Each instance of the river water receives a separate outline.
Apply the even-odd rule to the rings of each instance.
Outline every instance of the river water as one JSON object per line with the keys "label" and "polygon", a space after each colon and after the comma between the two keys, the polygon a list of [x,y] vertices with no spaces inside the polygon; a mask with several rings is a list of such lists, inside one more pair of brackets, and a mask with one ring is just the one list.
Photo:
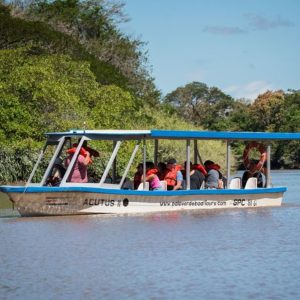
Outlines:
{"label": "river water", "polygon": [[300,171],[278,171],[273,174],[273,184],[284,185],[288,188],[283,206],[279,208],[257,208],[208,212],[188,212],[122,216],[104,216],[42,217],[36,218],[0,217],[0,299],[177,299],[300,299]]}

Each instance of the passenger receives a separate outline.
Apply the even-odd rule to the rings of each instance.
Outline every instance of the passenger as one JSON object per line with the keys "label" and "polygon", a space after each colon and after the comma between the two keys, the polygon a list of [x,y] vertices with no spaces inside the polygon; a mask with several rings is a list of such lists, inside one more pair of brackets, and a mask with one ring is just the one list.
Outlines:
{"label": "passenger", "polygon": [[223,189],[226,184],[226,179],[222,174],[220,171],[220,166],[212,161],[210,160],[206,160],[208,161],[205,161],[204,165],[207,172],[206,180],[205,184],[205,188],[212,189]]}
{"label": "passenger", "polygon": [[135,174],[134,175],[134,189],[138,189],[139,186],[142,180],[140,179],[142,179],[143,171],[143,163],[139,163],[136,168],[137,168],[137,170]]}
{"label": "passenger", "polygon": [[[157,175],[158,171],[153,162],[146,162],[146,176],[145,180],[149,182],[149,189],[152,190],[163,190],[163,186],[161,184],[159,179]],[[143,176],[141,177],[142,181],[143,181]]]}
{"label": "passenger", "polygon": [[[203,173],[202,173],[198,170],[194,168],[192,163],[190,163],[190,189],[192,190],[196,190],[201,188],[202,184],[205,179],[205,177]],[[186,181],[186,166],[187,162],[184,163],[185,167],[185,171],[183,177]]]}
{"label": "passenger", "polygon": [[177,190],[182,189],[183,177],[181,170],[180,172],[181,167],[178,165],[175,159],[170,159],[167,163],[167,172],[164,178],[167,182],[167,190]]}
{"label": "passenger", "polygon": [[163,162],[159,162],[157,166],[158,168],[158,176],[160,180],[164,180],[165,177],[168,171],[167,169],[167,165]]}
{"label": "passenger", "polygon": [[[86,152],[89,152],[90,158],[89,164],[90,163],[92,163],[92,159],[91,158],[92,156],[96,157],[100,157],[99,152],[87,146],[87,141],[84,141],[82,146],[80,150],[80,154],[86,157]],[[67,152],[69,154],[74,154],[76,151],[78,144],[79,143],[74,143],[72,148],[68,149]]]}
{"label": "passenger", "polygon": [[53,186],[58,186],[64,176],[66,170],[63,165],[63,160],[59,157],[58,156],[55,160],[54,165],[52,169],[51,174],[47,180],[46,183],[46,185]]}
{"label": "passenger", "polygon": [[193,163],[192,168],[198,170],[200,172],[205,176],[207,176],[207,172],[205,168],[202,164],[194,164]]}
{"label": "passenger", "polygon": [[247,170],[243,173],[242,180],[242,188],[245,188],[247,181],[249,178],[253,177],[257,178],[257,187],[258,187],[262,188],[264,185],[264,179],[263,172],[264,168],[262,168],[262,171],[255,170],[258,162],[257,160],[251,160],[249,164],[249,170]]}
{"label": "passenger", "polygon": [[[89,151],[86,151],[83,146],[80,150],[79,154],[72,170],[69,176],[68,181],[68,182],[81,183],[86,183],[88,182],[87,169],[88,164],[92,163]],[[66,159],[65,164],[66,168],[68,167],[74,154],[76,150],[76,148],[74,152],[74,147],[66,151],[69,155]],[[86,142],[84,145],[86,146]]]}

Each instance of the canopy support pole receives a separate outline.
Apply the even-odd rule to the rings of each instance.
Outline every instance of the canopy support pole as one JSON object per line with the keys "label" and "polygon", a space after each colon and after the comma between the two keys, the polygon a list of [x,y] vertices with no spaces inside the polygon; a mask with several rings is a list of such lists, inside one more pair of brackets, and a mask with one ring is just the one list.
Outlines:
{"label": "canopy support pole", "polygon": [[158,163],[158,141],[159,140],[155,139],[154,146],[154,163],[156,167]]}
{"label": "canopy support pole", "polygon": [[146,141],[144,138],[143,143],[143,190],[145,190],[146,184]]}
{"label": "canopy support pole", "polygon": [[131,166],[135,157],[136,154],[139,148],[139,146],[140,142],[138,140],[137,144],[136,144],[130,159],[128,163],[124,173],[121,180],[120,184],[120,188],[122,188],[124,182]]}
{"label": "canopy support pole", "polygon": [[26,183],[26,187],[30,184],[33,178],[38,166],[40,163],[44,155],[47,145],[46,143],[45,145],[41,151],[39,155],[38,159],[29,177],[29,178]]}
{"label": "canopy support pole", "polygon": [[269,144],[267,147],[267,165],[266,180],[266,184],[267,188],[271,187],[271,147]]}
{"label": "canopy support pole", "polygon": [[55,160],[59,157],[59,153],[60,154],[65,141],[65,137],[63,137],[59,140],[59,144],[58,144],[54,154],[44,174],[41,182],[41,186],[45,185],[46,182],[48,177],[50,176],[50,172],[52,169],[55,163]]}
{"label": "canopy support pole", "polygon": [[194,164],[197,164],[198,160],[198,147],[197,140],[194,140]]}
{"label": "canopy support pole", "polygon": [[107,165],[105,170],[102,176],[99,184],[101,186],[104,182],[105,184],[105,181],[110,169],[112,166],[117,154],[121,144],[121,141],[117,141],[117,142],[115,146],[114,150]]}
{"label": "canopy support pole", "polygon": [[[112,170],[112,183],[115,183],[116,181],[116,176],[117,162],[117,158],[115,157],[113,161]],[[116,145],[116,141],[113,141],[113,149],[115,149]]]}
{"label": "canopy support pole", "polygon": [[227,176],[227,186],[223,188],[228,188],[230,181],[230,177],[231,161],[231,141],[227,140],[227,149],[226,160]]}
{"label": "canopy support pole", "polygon": [[186,173],[186,189],[189,190],[190,190],[190,140],[187,140],[186,143],[186,171],[185,169]]}

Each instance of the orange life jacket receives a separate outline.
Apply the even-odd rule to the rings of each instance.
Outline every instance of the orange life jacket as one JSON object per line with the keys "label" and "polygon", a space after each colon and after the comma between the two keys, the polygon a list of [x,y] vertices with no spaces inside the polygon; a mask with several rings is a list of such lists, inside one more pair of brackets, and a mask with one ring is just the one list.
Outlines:
{"label": "orange life jacket", "polygon": [[157,174],[158,173],[158,169],[156,168],[151,169],[147,170],[146,175],[147,176],[149,176],[153,174]]}
{"label": "orange life jacket", "polygon": [[207,172],[205,168],[202,164],[194,164],[192,167],[192,169],[200,171],[202,173],[206,176],[207,176]]}
{"label": "orange life jacket", "polygon": [[213,163],[215,164],[210,164],[206,166],[206,169],[209,170],[213,169],[214,170],[219,171],[221,169],[220,165]]}
{"label": "orange life jacket", "polygon": [[[98,151],[95,150],[87,146],[80,148],[85,150],[83,151],[88,151],[90,154],[90,156],[98,157],[100,156]],[[74,143],[73,146],[76,149],[78,145],[77,143]],[[85,154],[80,153],[84,156],[86,156],[86,152]]]}
{"label": "orange life jacket", "polygon": [[[68,155],[69,154],[73,155],[76,151],[77,147],[73,147],[67,150]],[[87,156],[87,152],[82,146],[80,150],[80,155],[84,156],[85,157]],[[92,163],[92,159],[90,157],[89,160],[88,164],[91,164]]]}
{"label": "orange life jacket", "polygon": [[177,182],[176,180],[177,176],[177,172],[181,170],[181,167],[178,165],[176,165],[175,168],[174,168],[171,170],[168,169],[166,174],[164,178],[164,179],[167,183],[168,186],[175,186]]}

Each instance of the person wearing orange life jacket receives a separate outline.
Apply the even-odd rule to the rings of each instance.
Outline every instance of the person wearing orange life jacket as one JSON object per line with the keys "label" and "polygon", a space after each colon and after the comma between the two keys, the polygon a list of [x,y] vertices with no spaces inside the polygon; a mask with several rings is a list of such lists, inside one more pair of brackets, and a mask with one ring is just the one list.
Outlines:
{"label": "person wearing orange life jacket", "polygon": [[211,160],[207,160],[204,164],[207,174],[205,184],[205,188],[210,189],[223,189],[226,184],[226,179],[222,174],[220,171],[220,166],[212,161]]}
{"label": "person wearing orange life jacket", "polygon": [[[84,141],[84,142],[80,150],[80,154],[86,157],[88,151],[90,155],[90,158],[89,163],[92,163],[92,161],[91,157],[94,156],[95,158],[100,156],[98,151],[95,150],[87,146],[87,141]],[[71,148],[67,150],[67,153],[71,155],[75,153],[77,149],[78,143],[74,143],[72,148]]]}
{"label": "person wearing orange life jacket", "polygon": [[207,172],[205,168],[202,164],[193,164],[192,167],[193,170],[197,170],[201,172],[204,176],[207,176]]}
{"label": "person wearing orange life jacket", "polygon": [[[90,152],[85,149],[89,148],[87,147],[87,143],[85,140],[84,142],[78,156],[73,168],[69,176],[68,181],[69,182],[84,183],[88,183],[87,166],[91,163],[92,163]],[[65,164],[67,169],[69,165],[74,154],[76,150],[76,145],[75,147],[68,149],[67,152],[69,155],[66,160]],[[98,153],[97,151],[93,150],[94,151]]]}
{"label": "person wearing orange life jacket", "polygon": [[[194,167],[194,166],[191,161],[190,164],[190,189],[193,190],[200,189],[205,179],[205,175],[200,171],[199,172],[199,168]],[[187,179],[187,172],[186,174],[187,168],[187,162],[185,162],[184,165],[183,177],[186,181]]]}
{"label": "person wearing orange life jacket", "polygon": [[164,178],[164,179],[167,183],[167,189],[170,190],[178,190],[183,188],[182,186],[183,180],[183,176],[181,171],[181,167],[177,165],[176,159],[170,159],[167,163],[167,172]]}
{"label": "person wearing orange life jacket", "polygon": [[[153,162],[147,161],[146,164],[146,175],[145,180],[149,182],[149,186],[150,190],[156,191],[157,190],[163,190],[163,188],[162,184],[161,184],[157,174],[158,174],[158,170],[155,166]],[[142,178],[142,182],[143,180],[143,175]]]}

